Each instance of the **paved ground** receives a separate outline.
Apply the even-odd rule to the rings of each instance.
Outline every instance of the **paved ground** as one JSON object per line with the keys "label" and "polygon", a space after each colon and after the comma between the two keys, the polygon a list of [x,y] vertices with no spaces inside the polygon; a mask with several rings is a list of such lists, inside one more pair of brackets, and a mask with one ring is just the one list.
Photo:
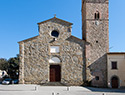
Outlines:
{"label": "paved ground", "polygon": [[77,86],[68,87],[64,86],[47,86],[31,85],[0,85],[0,95],[103,95],[104,92],[104,95],[125,95],[125,89],[108,89],[98,88],[86,87],[88,88]]}

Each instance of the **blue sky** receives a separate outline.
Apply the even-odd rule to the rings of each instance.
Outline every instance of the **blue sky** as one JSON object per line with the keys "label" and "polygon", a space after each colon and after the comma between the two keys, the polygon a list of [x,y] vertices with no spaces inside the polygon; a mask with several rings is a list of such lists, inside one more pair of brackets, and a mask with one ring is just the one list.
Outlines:
{"label": "blue sky", "polygon": [[[38,35],[38,27],[37,23],[51,18],[55,15],[53,14],[57,14],[57,17],[62,19],[73,23],[72,35],[73,35],[80,38],[82,37],[81,22],[81,0],[0,0],[0,47],[0,58],[6,58],[15,57],[19,52],[19,47],[17,42],[34,36]],[[125,0],[110,0],[109,9],[109,39],[110,51],[115,52],[125,52],[125,23]]]}

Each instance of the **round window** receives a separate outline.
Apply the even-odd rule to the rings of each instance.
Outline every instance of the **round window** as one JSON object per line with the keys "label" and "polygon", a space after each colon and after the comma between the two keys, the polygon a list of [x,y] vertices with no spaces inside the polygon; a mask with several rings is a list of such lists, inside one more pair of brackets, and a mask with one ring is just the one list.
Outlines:
{"label": "round window", "polygon": [[59,36],[59,32],[55,30],[51,32],[51,35],[55,37],[58,37]]}

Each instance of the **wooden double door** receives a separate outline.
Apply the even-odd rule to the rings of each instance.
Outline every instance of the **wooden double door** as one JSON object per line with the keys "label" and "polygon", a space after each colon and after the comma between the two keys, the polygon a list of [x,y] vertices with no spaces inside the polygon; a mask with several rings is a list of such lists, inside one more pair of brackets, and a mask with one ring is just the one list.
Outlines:
{"label": "wooden double door", "polygon": [[59,82],[61,79],[61,66],[59,65],[50,65],[50,82]]}

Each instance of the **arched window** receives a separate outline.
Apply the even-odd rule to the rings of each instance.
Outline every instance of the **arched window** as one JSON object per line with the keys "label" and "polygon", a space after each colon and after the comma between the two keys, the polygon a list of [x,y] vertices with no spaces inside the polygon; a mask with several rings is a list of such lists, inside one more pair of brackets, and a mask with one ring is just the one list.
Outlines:
{"label": "arched window", "polygon": [[94,16],[94,17],[96,20],[100,19],[100,13],[97,11]]}
{"label": "arched window", "polygon": [[59,36],[59,32],[55,30],[54,29],[51,33],[52,36],[54,37],[58,37]]}
{"label": "arched window", "polygon": [[60,59],[57,57],[52,57],[49,61],[49,63],[60,63]]}

